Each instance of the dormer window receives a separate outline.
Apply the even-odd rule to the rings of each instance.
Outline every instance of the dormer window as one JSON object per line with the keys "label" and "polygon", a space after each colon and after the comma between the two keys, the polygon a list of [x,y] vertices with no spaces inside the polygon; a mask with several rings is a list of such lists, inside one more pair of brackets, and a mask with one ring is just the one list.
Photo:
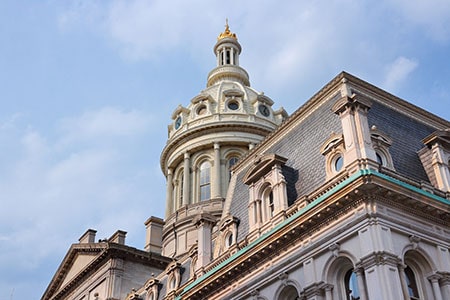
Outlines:
{"label": "dormer window", "polygon": [[223,219],[219,225],[220,233],[219,245],[217,255],[221,255],[223,252],[231,250],[230,248],[236,249],[238,226],[239,220],[236,218],[229,215]]}
{"label": "dormer window", "polygon": [[423,143],[427,146],[418,152],[420,158],[431,184],[445,192],[450,192],[450,129],[445,130],[439,130],[434,132],[423,140]]}
{"label": "dormer window", "polygon": [[177,289],[180,285],[181,279],[181,268],[180,263],[179,263],[175,261],[171,263],[170,263],[166,269],[167,279],[167,288],[166,293],[167,291],[166,297],[170,293]]}
{"label": "dormer window", "polygon": [[394,169],[393,162],[388,148],[392,145],[392,141],[390,138],[380,131],[379,131],[375,125],[373,125],[370,130],[371,136],[371,140],[373,148],[375,152],[377,162],[380,166],[385,167],[390,169]]}
{"label": "dormer window", "polygon": [[253,167],[248,170],[244,178],[244,183],[249,186],[249,219],[250,231],[255,230],[256,233],[264,232],[283,219],[283,211],[287,209],[288,205],[287,197],[286,182],[282,169],[287,159],[277,155],[271,154],[258,159]]}
{"label": "dormer window", "polygon": [[332,134],[325,142],[321,148],[321,153],[325,156],[326,164],[326,169],[327,179],[334,177],[337,174],[344,170],[344,155],[345,151],[344,144],[344,140],[342,134]]}

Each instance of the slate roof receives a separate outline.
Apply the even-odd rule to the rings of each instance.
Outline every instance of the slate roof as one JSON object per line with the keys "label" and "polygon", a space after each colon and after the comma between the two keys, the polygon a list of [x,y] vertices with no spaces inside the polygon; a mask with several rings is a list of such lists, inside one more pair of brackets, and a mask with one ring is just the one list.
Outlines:
{"label": "slate roof", "polygon": [[[422,140],[436,130],[446,127],[450,129],[450,123],[347,73],[343,72],[337,76],[288,118],[278,129],[273,132],[239,163],[245,165],[245,161],[251,160],[256,154],[276,154],[287,158],[286,166],[282,169],[287,182],[288,202],[290,206],[295,200],[311,193],[326,182],[326,172],[325,157],[320,153],[320,149],[324,142],[334,133],[338,134],[342,133],[340,118],[330,109],[341,96],[339,85],[343,82],[349,80],[351,86],[355,88],[352,92],[357,90],[369,96],[372,104],[368,114],[369,126],[376,125],[377,129],[391,138],[394,142],[389,149],[396,172],[413,180],[429,182],[428,178],[417,153],[424,146]],[[240,219],[237,241],[242,241],[248,233],[248,200],[249,196],[248,187],[243,182],[243,177],[248,168],[242,169],[237,168],[237,180],[230,209],[230,214]],[[418,115],[426,121],[419,122]],[[297,122],[298,118],[303,118],[301,122]],[[411,114],[415,114],[416,118],[412,118]],[[329,100],[323,101],[327,96]]]}

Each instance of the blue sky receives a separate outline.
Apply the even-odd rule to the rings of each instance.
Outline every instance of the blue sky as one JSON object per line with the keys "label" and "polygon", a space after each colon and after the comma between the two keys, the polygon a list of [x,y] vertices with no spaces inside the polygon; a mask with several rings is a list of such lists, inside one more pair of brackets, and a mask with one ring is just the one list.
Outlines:
{"label": "blue sky", "polygon": [[216,65],[212,48],[228,17],[231,30],[236,33],[243,48],[240,63],[249,73],[252,86],[272,98],[276,108],[283,106],[290,114],[343,69],[445,119],[450,119],[450,4],[449,0],[335,1],[190,1],[174,0],[146,1],[140,0],[118,1],[57,1],[5,0],[0,2],[0,262],[0,300],[28,298],[39,299],[69,247],[90,227],[98,230],[97,238],[107,238],[118,229],[128,231],[127,244],[143,249],[145,237],[143,222],[151,215],[164,216],[165,181],[159,166],[159,155],[165,143],[171,114],[178,104],[185,105],[206,86],[206,75]]}

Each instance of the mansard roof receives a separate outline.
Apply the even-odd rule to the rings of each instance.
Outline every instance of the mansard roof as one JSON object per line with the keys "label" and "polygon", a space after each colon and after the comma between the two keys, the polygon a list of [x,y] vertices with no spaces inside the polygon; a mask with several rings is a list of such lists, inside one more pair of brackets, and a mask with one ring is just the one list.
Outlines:
{"label": "mansard roof", "polygon": [[392,144],[389,148],[396,174],[414,181],[415,185],[430,181],[417,154],[420,149],[424,147],[423,139],[437,130],[443,130],[450,127],[449,122],[405,101],[346,72],[342,72],[332,80],[296,111],[284,122],[243,158],[234,168],[235,183],[229,193],[232,197],[226,199],[225,208],[223,215],[232,215],[240,220],[238,241],[242,241],[248,233],[248,187],[245,183],[248,179],[256,158],[266,155],[277,155],[288,158],[282,171],[287,183],[288,204],[291,204],[307,196],[321,186],[327,181],[325,156],[320,150],[331,135],[342,135],[342,126],[338,115],[333,112],[333,105],[344,96],[356,94],[361,95],[372,103],[368,113],[369,127],[373,127],[390,137]]}

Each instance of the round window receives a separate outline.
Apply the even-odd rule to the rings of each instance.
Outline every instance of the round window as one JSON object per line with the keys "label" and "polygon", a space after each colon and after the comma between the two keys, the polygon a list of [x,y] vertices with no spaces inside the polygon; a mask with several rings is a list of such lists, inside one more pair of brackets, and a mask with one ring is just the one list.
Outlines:
{"label": "round window", "polygon": [[266,105],[262,104],[260,104],[258,108],[260,113],[264,116],[267,117],[270,115],[270,111],[268,107]]}
{"label": "round window", "polygon": [[182,120],[181,116],[179,116],[175,121],[175,129],[177,129],[181,126]]}
{"label": "round window", "polygon": [[229,106],[227,107],[231,110],[237,110],[239,107],[239,103],[235,101],[230,101],[227,106]]}
{"label": "round window", "polygon": [[338,172],[342,170],[343,164],[343,159],[341,155],[340,155],[336,157],[334,161],[334,167],[336,172]]}

